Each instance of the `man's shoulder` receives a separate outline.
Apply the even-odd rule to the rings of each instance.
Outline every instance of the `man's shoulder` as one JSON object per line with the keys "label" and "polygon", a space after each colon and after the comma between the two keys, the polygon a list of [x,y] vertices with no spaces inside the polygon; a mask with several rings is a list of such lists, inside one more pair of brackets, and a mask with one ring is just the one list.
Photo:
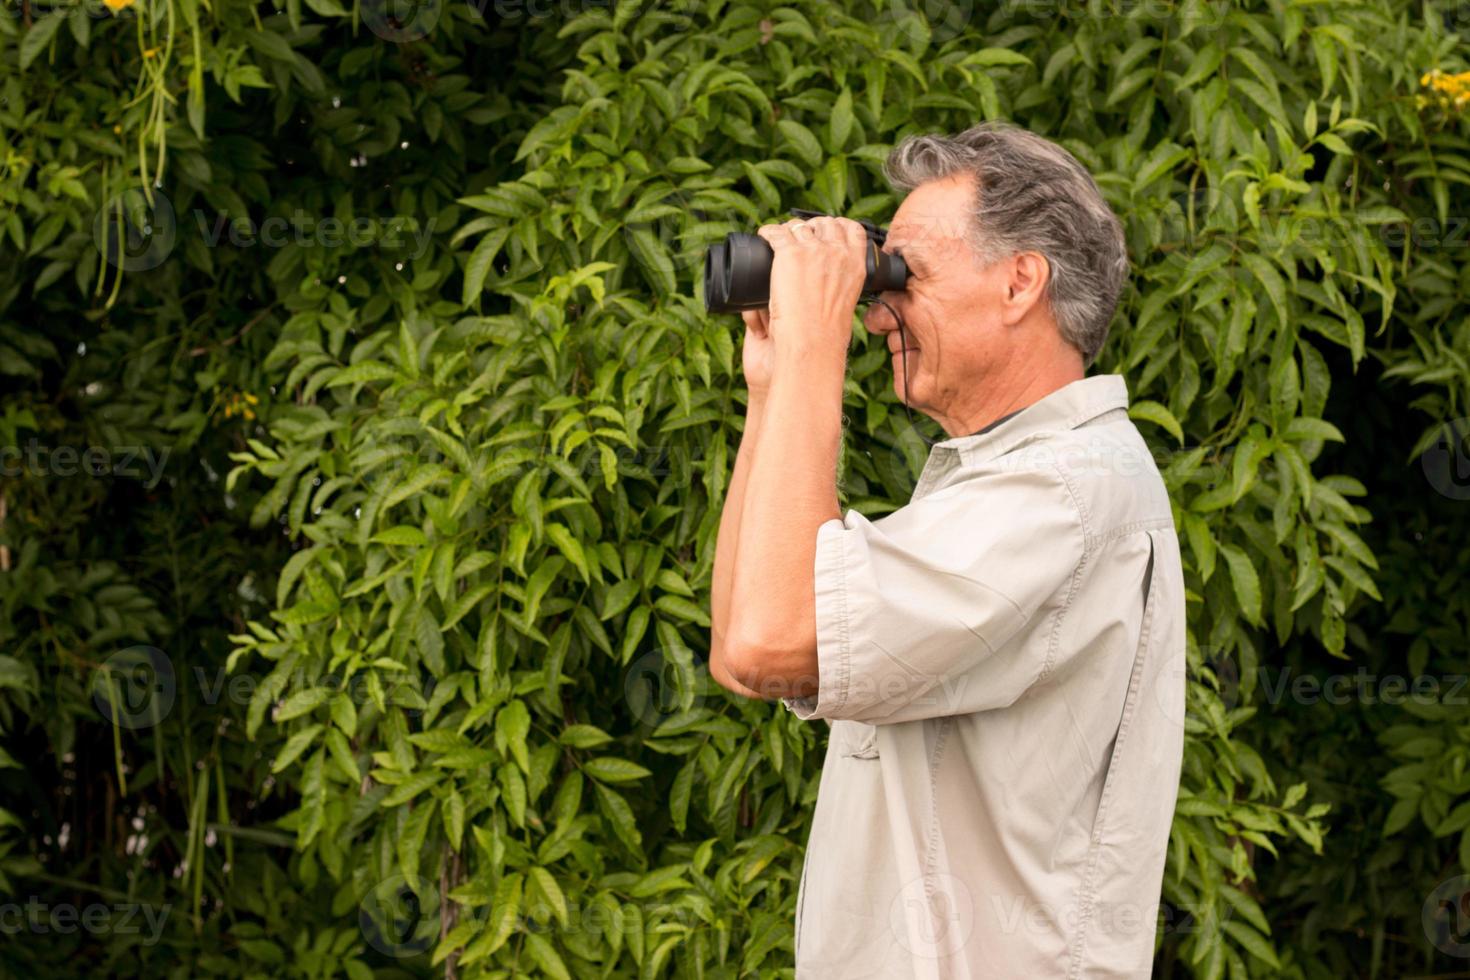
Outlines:
{"label": "man's shoulder", "polygon": [[1024,511],[1028,493],[1045,494],[1053,484],[1065,488],[1089,537],[1111,534],[1124,527],[1172,525],[1172,513],[1160,466],[1163,456],[1151,448],[1122,409],[1082,426],[1039,432],[999,456],[965,466],[946,490],[957,499],[994,500],[1003,493]]}

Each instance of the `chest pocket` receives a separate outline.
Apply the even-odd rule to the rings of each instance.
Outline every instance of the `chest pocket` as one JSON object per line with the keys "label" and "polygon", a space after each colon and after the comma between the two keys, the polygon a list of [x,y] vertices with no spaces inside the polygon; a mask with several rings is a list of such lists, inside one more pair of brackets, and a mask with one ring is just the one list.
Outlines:
{"label": "chest pocket", "polygon": [[878,760],[879,754],[876,738],[876,726],[849,720],[833,721],[829,738],[839,757],[870,760]]}

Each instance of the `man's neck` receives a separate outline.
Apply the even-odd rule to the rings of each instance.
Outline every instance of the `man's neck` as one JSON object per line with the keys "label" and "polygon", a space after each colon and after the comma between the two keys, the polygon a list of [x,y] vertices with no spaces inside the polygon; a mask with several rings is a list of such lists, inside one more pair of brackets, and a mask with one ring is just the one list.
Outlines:
{"label": "man's neck", "polygon": [[983,431],[1085,375],[1079,359],[1074,362],[1052,362],[1046,365],[1031,364],[1025,373],[1008,372],[1004,389],[980,392],[983,402],[952,419],[939,419],[947,434],[953,438]]}

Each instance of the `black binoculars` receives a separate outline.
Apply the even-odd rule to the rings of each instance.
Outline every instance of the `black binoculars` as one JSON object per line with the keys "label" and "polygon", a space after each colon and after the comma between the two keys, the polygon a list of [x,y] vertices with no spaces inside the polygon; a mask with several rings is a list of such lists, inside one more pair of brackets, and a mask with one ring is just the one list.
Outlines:
{"label": "black binoculars", "polygon": [[[710,247],[705,258],[704,281],[705,305],[708,312],[723,313],[766,308],[769,302],[771,270],[774,254],[768,243],[757,235],[741,233],[729,233],[724,242]],[[909,271],[902,257],[881,251],[888,231],[867,221],[859,221],[865,230],[868,241],[865,279],[861,295],[870,297],[886,290],[901,290],[905,287]],[[798,209],[791,212],[794,217],[804,218],[824,217],[823,213]]]}

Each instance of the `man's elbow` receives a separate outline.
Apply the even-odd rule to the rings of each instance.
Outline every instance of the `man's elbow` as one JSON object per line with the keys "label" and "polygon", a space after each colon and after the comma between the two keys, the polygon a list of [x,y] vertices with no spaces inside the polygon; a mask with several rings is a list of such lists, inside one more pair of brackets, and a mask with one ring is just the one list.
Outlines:
{"label": "man's elbow", "polygon": [[757,693],[763,699],[806,696],[815,693],[817,686],[817,659],[815,642],[792,642],[793,637],[789,631],[784,635],[767,635],[737,628],[725,649],[724,666],[731,679],[746,689]]}

